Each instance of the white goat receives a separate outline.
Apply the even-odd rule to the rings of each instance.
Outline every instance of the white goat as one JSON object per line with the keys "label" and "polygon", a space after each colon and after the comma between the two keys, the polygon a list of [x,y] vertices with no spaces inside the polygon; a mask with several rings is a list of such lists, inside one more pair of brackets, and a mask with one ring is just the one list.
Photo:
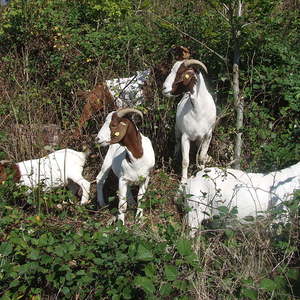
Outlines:
{"label": "white goat", "polygon": [[110,145],[102,166],[101,170],[96,179],[97,183],[97,200],[100,206],[105,206],[103,191],[103,186],[111,168],[115,174],[119,179],[119,212],[118,219],[124,223],[125,214],[127,207],[127,199],[132,199],[132,196],[129,185],[134,184],[139,184],[137,217],[142,217],[143,212],[140,206],[140,202],[147,188],[149,180],[149,173],[155,165],[155,157],[153,148],[150,140],[139,132],[134,123],[129,119],[124,117],[130,113],[135,113],[143,117],[142,113],[138,110],[130,108],[121,109],[116,112],[114,111],[108,114],[105,121],[96,138],[96,142],[102,146],[106,146]]}
{"label": "white goat", "polygon": [[[201,61],[191,59],[181,61],[177,61],[173,66],[170,73],[163,84],[163,94],[169,97],[176,96],[182,96],[181,100],[177,106],[175,132],[176,136],[176,143],[175,154],[178,154],[181,142],[182,160],[182,175],[181,182],[186,183],[188,176],[190,142],[195,141],[198,145],[198,149],[196,161],[202,162],[201,169],[205,163],[209,161],[208,150],[212,136],[212,132],[216,121],[216,107],[214,101],[205,84],[204,79],[201,73],[198,69],[201,67],[207,72],[205,65]],[[198,153],[201,148],[199,158]]]}
{"label": "white goat", "polygon": [[28,160],[13,164],[5,162],[0,162],[0,183],[8,179],[9,173],[9,169],[13,170],[13,180],[17,183],[32,188],[36,187],[40,185],[46,190],[57,187],[66,186],[68,185],[68,180],[71,180],[80,186],[82,191],[81,204],[86,204],[89,200],[90,184],[82,175],[83,169],[86,159],[86,153],[75,151],[71,149],[63,149],[54,152],[44,157],[38,159]]}
{"label": "white goat", "polygon": [[218,214],[218,207],[225,206],[229,209],[236,207],[238,211],[237,217],[240,219],[250,216],[255,217],[262,214],[265,215],[272,207],[282,207],[282,202],[290,199],[296,189],[300,189],[300,161],[298,163],[282,170],[273,172],[267,174],[257,173],[248,173],[240,170],[230,169],[208,168],[198,172],[195,177],[189,178],[186,185],[185,190],[187,204],[190,209],[187,216],[188,225],[193,229],[199,228],[203,220],[212,216]]}

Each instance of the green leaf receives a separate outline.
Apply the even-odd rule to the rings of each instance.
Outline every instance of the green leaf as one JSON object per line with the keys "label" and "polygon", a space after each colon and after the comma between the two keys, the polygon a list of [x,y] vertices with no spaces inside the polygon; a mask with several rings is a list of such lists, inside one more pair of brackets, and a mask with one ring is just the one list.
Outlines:
{"label": "green leaf", "polygon": [[77,277],[78,276],[82,276],[86,274],[85,270],[80,270],[76,272]]}
{"label": "green leaf", "polygon": [[57,246],[55,249],[56,256],[57,255],[61,257],[63,257],[65,252],[65,248],[62,246]]}
{"label": "green leaf", "polygon": [[183,256],[187,256],[193,253],[191,246],[191,242],[189,240],[185,239],[181,239],[177,241],[176,246],[179,253]]}
{"label": "green leaf", "polygon": [[70,289],[67,287],[63,287],[62,290],[62,292],[66,295],[70,294]]}
{"label": "green leaf", "polygon": [[160,289],[160,295],[163,296],[167,296],[171,294],[169,293],[171,293],[173,289],[170,283],[165,283],[167,284],[162,285]]}
{"label": "green leaf", "polygon": [[178,276],[178,272],[175,266],[170,265],[166,265],[165,268],[165,275],[167,280],[172,281],[176,280],[177,276]]}
{"label": "green leaf", "polygon": [[226,229],[225,232],[226,236],[229,238],[233,238],[235,234],[235,232],[234,231],[230,229]]}
{"label": "green leaf", "polygon": [[132,290],[130,286],[126,286],[122,292],[122,294],[125,300],[126,299],[132,299]]}
{"label": "green leaf", "polygon": [[287,275],[290,279],[297,280],[299,276],[299,269],[289,269],[287,273]]}
{"label": "green leaf", "polygon": [[242,296],[246,297],[252,300],[256,300],[257,298],[257,291],[253,290],[255,289],[247,288],[243,288],[241,292]]}
{"label": "green leaf", "polygon": [[173,283],[174,286],[179,290],[183,291],[187,291],[187,290],[192,288],[191,285],[190,286],[187,280],[183,280],[179,279],[181,280],[175,280]]}
{"label": "green leaf", "polygon": [[134,280],[134,284],[139,287],[141,288],[147,293],[153,294],[155,291],[155,287],[153,283],[149,278],[142,276],[136,276]]}
{"label": "green leaf", "polygon": [[154,257],[151,251],[144,246],[145,245],[139,244],[136,256],[137,261],[138,260],[145,261],[149,261],[153,260]]}
{"label": "green leaf", "polygon": [[9,287],[12,288],[17,287],[20,283],[20,281],[18,280],[14,280],[10,283]]}
{"label": "green leaf", "polygon": [[267,278],[260,280],[260,287],[269,291],[272,291],[276,289],[277,288],[277,284],[272,280]]}
{"label": "green leaf", "polygon": [[40,258],[40,254],[39,250],[33,249],[32,249],[28,256],[28,258],[32,259],[33,260],[38,260]]}
{"label": "green leaf", "polygon": [[147,277],[151,278],[152,280],[155,277],[156,273],[156,269],[154,264],[152,263],[150,263],[146,265],[144,269],[144,271]]}
{"label": "green leaf", "polygon": [[12,253],[13,248],[12,244],[7,242],[3,242],[0,246],[0,254],[5,255],[3,256],[7,256]]}

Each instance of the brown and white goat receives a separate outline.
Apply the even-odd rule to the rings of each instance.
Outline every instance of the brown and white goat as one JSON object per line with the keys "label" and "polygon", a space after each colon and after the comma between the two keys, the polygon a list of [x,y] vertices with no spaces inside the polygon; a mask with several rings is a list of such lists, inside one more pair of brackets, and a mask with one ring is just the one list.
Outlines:
{"label": "brown and white goat", "polygon": [[67,186],[71,180],[78,185],[81,189],[82,194],[81,199],[81,204],[85,204],[89,201],[90,183],[82,175],[83,169],[86,159],[86,153],[77,151],[70,149],[61,149],[39,159],[28,160],[16,163],[0,162],[0,184],[7,180],[11,174],[14,182],[28,187],[32,189],[41,185],[44,190],[48,190],[52,188]]}
{"label": "brown and white goat", "polygon": [[181,147],[182,159],[182,173],[181,182],[184,183],[187,181],[188,175],[190,144],[192,142],[196,142],[198,149],[196,161],[201,163],[201,169],[211,159],[207,154],[216,120],[216,106],[212,96],[206,86],[202,72],[207,73],[207,67],[201,62],[194,59],[187,59],[175,62],[163,85],[163,94],[169,97],[182,97],[177,106],[175,130],[176,140],[176,144],[175,153],[177,154]]}
{"label": "brown and white goat", "polygon": [[142,217],[143,210],[140,204],[148,185],[150,172],[153,168],[155,163],[155,156],[151,141],[139,131],[133,121],[127,118],[127,114],[134,113],[143,116],[139,110],[127,108],[111,112],[107,116],[104,124],[97,135],[96,142],[101,146],[109,146],[108,150],[102,165],[100,173],[97,176],[97,200],[100,206],[105,206],[103,191],[103,186],[111,168],[119,180],[119,213],[118,218],[124,223],[125,214],[127,207],[127,199],[132,200],[132,195],[130,189],[130,185],[134,184],[139,186],[138,197],[137,196],[138,208],[136,214],[137,217]]}

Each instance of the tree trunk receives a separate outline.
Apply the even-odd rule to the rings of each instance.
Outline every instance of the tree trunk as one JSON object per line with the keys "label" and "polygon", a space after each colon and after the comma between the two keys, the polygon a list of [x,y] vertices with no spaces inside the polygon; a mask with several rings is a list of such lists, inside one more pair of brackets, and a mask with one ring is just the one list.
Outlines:
{"label": "tree trunk", "polygon": [[[242,146],[242,135],[243,121],[244,101],[240,94],[239,79],[240,48],[239,40],[240,36],[240,30],[238,24],[233,24],[233,31],[234,48],[233,69],[233,91],[234,103],[236,114],[236,135],[234,149],[234,160],[233,167],[236,169],[240,169],[241,158]],[[237,5],[238,5],[236,13],[236,17],[242,17],[242,4],[239,0]]]}
{"label": "tree trunk", "polygon": [[239,86],[239,65],[235,63],[234,62],[233,69],[233,87],[234,103],[236,114],[236,135],[234,149],[234,160],[233,167],[236,169],[240,169],[241,156],[242,148],[242,133],[241,131],[243,127],[243,117],[244,103],[243,99],[240,95]]}

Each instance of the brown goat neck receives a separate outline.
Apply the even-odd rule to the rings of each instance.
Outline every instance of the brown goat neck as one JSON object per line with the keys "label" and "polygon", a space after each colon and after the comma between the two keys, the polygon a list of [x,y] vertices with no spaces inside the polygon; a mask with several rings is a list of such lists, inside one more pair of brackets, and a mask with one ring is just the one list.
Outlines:
{"label": "brown goat neck", "polygon": [[128,125],[127,131],[126,134],[120,143],[122,146],[126,147],[128,151],[132,154],[135,159],[140,159],[143,155],[142,138],[140,133],[132,121],[127,119]]}

